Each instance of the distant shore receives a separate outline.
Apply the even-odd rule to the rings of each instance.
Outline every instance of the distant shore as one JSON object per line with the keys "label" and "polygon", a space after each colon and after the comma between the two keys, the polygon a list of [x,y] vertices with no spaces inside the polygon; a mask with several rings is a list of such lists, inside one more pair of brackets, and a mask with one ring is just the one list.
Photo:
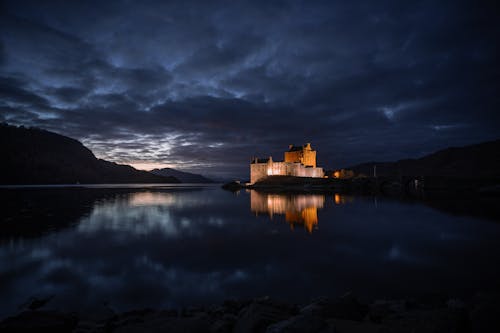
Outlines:
{"label": "distant shore", "polygon": [[253,189],[261,191],[276,191],[281,192],[285,191],[302,192],[337,192],[342,193],[365,194],[407,195],[419,197],[425,194],[462,195],[470,196],[479,195],[485,195],[500,196],[500,179],[484,178],[430,177],[413,176],[395,177],[367,177],[347,179],[325,178],[314,178],[287,176],[270,176],[253,184],[248,184],[235,181],[222,185],[224,189],[235,191],[241,189]]}

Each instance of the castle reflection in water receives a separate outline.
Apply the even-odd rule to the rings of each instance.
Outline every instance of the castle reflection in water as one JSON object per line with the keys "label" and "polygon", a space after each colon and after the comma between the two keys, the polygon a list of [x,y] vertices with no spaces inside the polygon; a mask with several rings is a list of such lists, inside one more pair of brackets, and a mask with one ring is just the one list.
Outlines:
{"label": "castle reflection in water", "polygon": [[[265,193],[250,190],[251,211],[257,215],[262,213],[267,214],[272,219],[274,215],[285,215],[285,220],[289,223],[292,230],[298,225],[303,225],[306,230],[311,234],[313,230],[318,228],[318,209],[322,209],[325,204],[326,196],[321,194],[287,194]],[[340,205],[352,202],[352,197],[338,194],[334,194],[332,199],[335,205]]]}
{"label": "castle reflection in water", "polygon": [[322,195],[290,195],[280,194],[260,193],[253,190],[250,192],[251,200],[251,211],[257,215],[260,213],[268,214],[272,218],[274,214],[285,215],[286,220],[293,229],[296,224],[302,224],[310,234],[318,225],[317,209],[324,207],[325,197]]}

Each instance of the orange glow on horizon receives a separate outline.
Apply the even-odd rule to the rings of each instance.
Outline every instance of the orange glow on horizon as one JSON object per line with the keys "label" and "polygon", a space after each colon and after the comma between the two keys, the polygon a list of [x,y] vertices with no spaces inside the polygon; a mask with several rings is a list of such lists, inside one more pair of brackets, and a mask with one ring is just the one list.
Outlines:
{"label": "orange glow on horizon", "polygon": [[123,163],[129,165],[139,170],[149,171],[154,169],[169,168],[174,168],[176,167],[170,164],[169,164],[154,162],[148,162],[136,161],[138,162]]}

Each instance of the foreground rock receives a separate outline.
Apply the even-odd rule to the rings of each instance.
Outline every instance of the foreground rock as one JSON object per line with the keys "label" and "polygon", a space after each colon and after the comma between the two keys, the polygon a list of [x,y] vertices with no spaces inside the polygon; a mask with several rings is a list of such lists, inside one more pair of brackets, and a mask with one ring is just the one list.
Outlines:
{"label": "foreground rock", "polygon": [[0,323],[0,332],[71,332],[76,326],[79,320],[76,314],[68,313],[70,314],[51,311],[25,311],[16,316],[7,318]]}
{"label": "foreground rock", "polygon": [[276,302],[269,299],[260,299],[255,301],[240,311],[234,327],[234,333],[264,332],[269,325],[285,320],[297,313],[296,307],[291,305]]}
{"label": "foreground rock", "polygon": [[352,332],[369,333],[374,332],[385,333],[420,332],[500,332],[500,303],[495,295],[478,295],[468,304],[458,299],[406,300],[380,300],[367,304],[360,303],[354,296],[348,294],[338,299],[320,298],[307,304],[301,305],[279,302],[269,298],[262,298],[251,300],[230,300],[218,305],[177,310],[159,310],[147,309],[116,313],[112,311],[98,311],[94,314],[67,313],[43,310],[24,311],[0,322],[0,332],[181,332],[244,333],[248,332],[277,333],[347,333]]}

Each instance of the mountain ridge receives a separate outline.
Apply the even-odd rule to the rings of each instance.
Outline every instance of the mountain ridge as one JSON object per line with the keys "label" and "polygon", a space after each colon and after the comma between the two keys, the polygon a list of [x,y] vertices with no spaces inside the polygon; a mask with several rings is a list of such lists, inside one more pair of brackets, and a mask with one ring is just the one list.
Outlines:
{"label": "mountain ridge", "polygon": [[183,171],[171,168],[164,168],[160,169],[153,169],[148,172],[161,176],[170,176],[174,177],[178,179],[183,183],[214,183],[214,181],[202,175]]}
{"label": "mountain ridge", "polygon": [[386,162],[377,162],[375,161],[362,163],[344,168],[353,171],[357,174],[363,174],[372,176],[374,171],[374,166],[376,166],[376,172],[378,176],[387,176],[391,177],[404,176],[433,176],[463,178],[496,178],[500,177],[500,139],[490,141],[459,147],[449,147],[418,158],[404,159]]}
{"label": "mountain ridge", "polygon": [[18,185],[27,184],[72,184],[79,183],[83,184],[100,183],[179,183],[179,180],[173,177],[165,177],[152,174],[146,171],[138,170],[128,165],[123,165],[99,159],[90,150],[77,140],[52,132],[33,127],[13,126],[2,122],[0,126],[0,154],[4,161],[0,165],[0,184]]}

